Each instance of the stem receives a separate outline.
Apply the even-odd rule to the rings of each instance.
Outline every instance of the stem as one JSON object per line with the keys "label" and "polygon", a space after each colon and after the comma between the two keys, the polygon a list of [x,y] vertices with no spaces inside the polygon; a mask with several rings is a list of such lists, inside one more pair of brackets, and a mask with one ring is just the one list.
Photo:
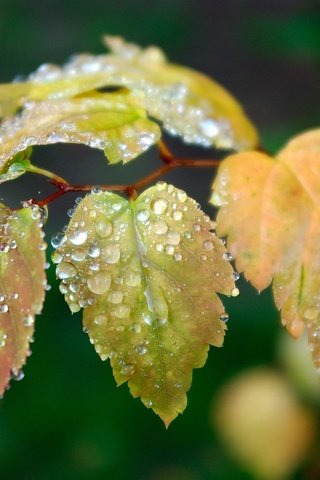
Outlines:
{"label": "stem", "polygon": [[[160,158],[164,163],[164,165],[132,184],[100,185],[101,190],[106,191],[118,191],[124,193],[131,199],[135,199],[137,195],[137,191],[174,169],[179,168],[210,168],[219,166],[220,162],[219,160],[207,159],[183,159],[175,158],[163,141],[159,141],[158,145]],[[87,192],[92,190],[93,185],[76,185],[70,184],[65,180],[58,176],[46,170],[31,165],[31,168],[27,170],[44,175],[50,179],[52,184],[56,186],[57,190],[52,194],[45,198],[39,201],[32,199],[31,201],[41,207],[46,206],[54,200],[69,192]]]}
{"label": "stem", "polygon": [[63,184],[68,184],[68,182],[64,179],[48,170],[44,169],[43,169],[32,164],[31,164],[27,166],[26,171],[30,172],[31,173],[35,173],[46,177],[52,180],[56,183]]}

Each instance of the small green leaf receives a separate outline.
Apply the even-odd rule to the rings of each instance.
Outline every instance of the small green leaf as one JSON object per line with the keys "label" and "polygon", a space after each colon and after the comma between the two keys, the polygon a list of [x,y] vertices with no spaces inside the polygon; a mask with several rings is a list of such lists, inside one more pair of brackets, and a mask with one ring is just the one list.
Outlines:
{"label": "small green leaf", "polygon": [[25,173],[30,165],[30,157],[32,152],[32,148],[28,147],[27,149],[17,154],[5,163],[5,164],[1,170],[0,177],[0,184],[10,180],[17,178]]}
{"label": "small green leaf", "polygon": [[97,352],[103,360],[110,358],[117,384],[127,381],[134,397],[140,396],[145,405],[152,408],[167,425],[186,408],[186,393],[190,387],[192,376],[192,369],[201,367],[205,362],[209,345],[222,346],[227,316],[216,292],[234,296],[239,293],[234,284],[233,273],[224,245],[212,231],[214,224],[184,192],[164,183],[159,183],[143,192],[134,203],[110,192],[91,193],[79,205],[53,258],[57,264],[57,277],[62,280],[60,288],[73,313],[84,306],[84,325]]}
{"label": "small green leaf", "polygon": [[45,272],[45,244],[42,238],[41,225],[41,213],[38,207],[24,208],[19,211],[12,211],[0,203],[0,395],[3,395],[5,389],[10,380],[11,375],[15,378],[21,378],[20,370],[29,354],[29,344],[34,331],[34,322],[35,314],[40,314],[43,304],[46,281]]}
{"label": "small green leaf", "polygon": [[[12,157],[34,145],[46,145],[60,142],[69,143],[82,143],[86,145],[104,150],[110,162],[115,163],[120,161],[127,162],[146,150],[160,138],[160,130],[157,124],[146,118],[146,114],[144,110],[136,106],[135,100],[127,94],[121,95],[110,94],[95,95],[62,101],[50,100],[39,103],[30,103],[20,116],[4,122],[0,129],[0,139],[2,146],[0,153],[0,182],[10,179],[15,178],[10,169],[15,161]],[[24,173],[20,170],[19,174]]]}

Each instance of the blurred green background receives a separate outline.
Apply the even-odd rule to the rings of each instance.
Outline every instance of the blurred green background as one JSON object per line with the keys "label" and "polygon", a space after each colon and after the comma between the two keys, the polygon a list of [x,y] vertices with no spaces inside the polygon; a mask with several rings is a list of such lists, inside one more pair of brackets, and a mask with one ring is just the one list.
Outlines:
{"label": "blurred green background", "polygon": [[[0,478],[6,480],[70,479],[151,480],[243,480],[256,478],[248,466],[237,461],[221,439],[212,419],[220,389],[239,373],[260,365],[266,365],[280,372],[291,385],[299,403],[318,418],[319,388],[315,381],[312,389],[303,375],[292,375],[281,339],[280,323],[269,290],[259,295],[247,284],[240,281],[241,296],[226,302],[230,316],[229,329],[223,349],[211,349],[206,367],[195,371],[187,409],[166,431],[159,419],[138,400],[131,399],[127,386],[116,388],[109,365],[100,361],[81,329],[81,315],[71,315],[59,294],[52,267],[48,273],[52,289],[48,293],[43,315],[38,318],[33,352],[24,370],[26,377],[21,383],[13,383],[0,405]],[[54,0],[0,0],[0,82],[8,82],[18,75],[26,75],[43,62],[62,63],[73,53],[87,51],[95,53],[103,52],[101,37],[104,33],[121,35],[142,45],[155,44],[163,48],[173,62],[189,65],[212,76],[235,94],[260,130],[264,147],[274,152],[291,136],[302,130],[320,126],[319,66],[320,62],[320,5],[318,0],[227,0],[164,0],[157,2],[142,0]],[[35,150],[34,163],[53,170],[75,183],[124,182],[138,178],[155,168],[158,162],[156,152],[152,151],[126,167],[107,167],[102,154],[84,147],[56,145]],[[167,180],[184,189],[201,203],[204,210],[214,216],[214,211],[206,203],[210,189],[207,171],[179,171],[168,175]],[[15,206],[23,199],[46,196],[51,190],[44,180],[30,175],[2,187],[0,195],[5,203]],[[287,477],[294,479],[320,479],[319,435],[316,435],[304,461]],[[67,222],[66,210],[73,205],[75,199],[71,195],[60,199],[52,205],[46,230],[48,239]],[[176,141],[171,141],[172,149],[182,154],[190,150]],[[208,156],[208,152],[190,148],[193,155]]]}

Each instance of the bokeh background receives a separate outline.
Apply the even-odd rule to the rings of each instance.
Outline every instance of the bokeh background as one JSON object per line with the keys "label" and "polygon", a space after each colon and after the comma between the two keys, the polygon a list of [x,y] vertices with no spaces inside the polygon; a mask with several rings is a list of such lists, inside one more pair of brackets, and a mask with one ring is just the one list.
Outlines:
{"label": "bokeh background", "polygon": [[[48,293],[43,314],[37,320],[35,340],[22,383],[14,382],[0,405],[0,478],[6,480],[82,479],[185,480],[320,479],[319,434],[319,382],[300,346],[284,338],[269,290],[259,295],[246,282],[240,281],[241,296],[226,302],[230,317],[228,334],[223,349],[211,349],[206,367],[195,371],[187,409],[166,431],[159,419],[139,401],[131,398],[126,385],[116,389],[109,364],[101,362],[82,330],[80,314],[71,316],[60,295],[52,267],[48,272],[52,289]],[[120,0],[0,0],[0,82],[8,82],[18,75],[26,75],[43,62],[62,63],[75,52],[103,53],[101,37],[104,33],[121,35],[142,45],[155,44],[162,47],[172,61],[188,65],[212,76],[235,94],[259,129],[264,147],[274,153],[291,135],[320,125],[320,5],[318,0],[161,0],[157,2]],[[56,145],[35,150],[34,163],[53,170],[75,183],[127,182],[139,178],[156,167],[159,161],[155,149],[125,167],[108,167],[102,154],[84,147]],[[52,190],[45,180],[27,174],[13,183],[1,186],[0,196],[8,205],[17,206],[21,200],[33,197],[42,198]],[[216,214],[207,204],[210,188],[209,171],[179,171],[168,175],[167,180],[184,189],[201,203],[207,214]],[[46,230],[48,238],[67,223],[67,209],[74,204],[74,196],[70,195],[56,201],[51,208]],[[218,157],[219,153],[187,148],[176,141],[169,141],[176,153]],[[242,375],[231,391],[225,390]],[[301,446],[292,445],[297,438],[301,439]],[[272,459],[264,465],[265,458],[271,455]],[[261,456],[260,447],[269,453]]]}

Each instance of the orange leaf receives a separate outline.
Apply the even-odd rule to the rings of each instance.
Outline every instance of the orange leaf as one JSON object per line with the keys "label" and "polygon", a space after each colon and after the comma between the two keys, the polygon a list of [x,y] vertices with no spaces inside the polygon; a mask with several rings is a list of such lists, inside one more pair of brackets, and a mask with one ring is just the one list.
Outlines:
{"label": "orange leaf", "polygon": [[37,207],[27,208],[13,212],[0,203],[0,349],[0,395],[3,395],[5,389],[10,380],[11,375],[17,379],[21,378],[20,370],[24,364],[29,352],[29,343],[34,331],[34,316],[41,312],[43,301],[46,281],[45,274],[45,244],[42,239],[40,211]]}
{"label": "orange leaf", "polygon": [[236,154],[229,157],[222,163],[213,186],[212,204],[221,207],[217,219],[217,235],[228,237],[228,248],[235,257],[238,271],[244,272],[245,277],[260,291],[267,287],[273,279],[273,292],[276,305],[281,312],[282,323],[286,326],[291,335],[298,339],[306,326],[308,331],[310,347],[316,365],[320,367],[320,249],[318,245],[320,234],[320,129],[301,135],[294,139],[274,158],[258,152],[251,152]]}

